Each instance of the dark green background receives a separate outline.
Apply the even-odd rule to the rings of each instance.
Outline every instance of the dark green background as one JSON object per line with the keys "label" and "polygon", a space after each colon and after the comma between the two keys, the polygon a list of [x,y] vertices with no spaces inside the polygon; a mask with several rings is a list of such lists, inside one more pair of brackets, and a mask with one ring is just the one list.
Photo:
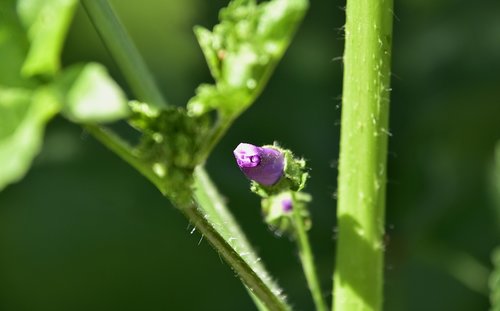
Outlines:
{"label": "dark green background", "polygon": [[[471,260],[489,269],[491,248],[500,243],[500,213],[494,205],[492,179],[494,145],[500,137],[500,1],[407,0],[395,2],[393,66],[387,219],[386,283],[385,310],[488,310],[488,300],[482,270],[470,265]],[[44,148],[27,177],[22,182],[10,186],[0,194],[0,311],[65,310],[255,310],[254,306],[234,273],[188,223],[147,181],[78,127],[58,118],[48,126]],[[335,198],[339,136],[344,12],[345,2],[312,1],[310,10],[294,41],[259,100],[237,121],[209,159],[208,170],[227,199],[231,209],[269,269],[285,290],[297,311],[313,309],[294,247],[290,241],[274,237],[261,221],[258,199],[249,192],[247,182],[234,163],[231,152],[239,142],[266,144],[277,141],[309,160],[312,178],[307,189],[315,196],[311,207],[314,224],[311,235],[324,292],[330,302],[335,240]],[[146,59],[167,99],[177,105],[184,105],[199,83],[212,81],[191,29],[197,23],[211,28],[216,22],[217,11],[226,2],[201,0],[167,1],[113,1],[117,11]],[[91,60],[103,62],[125,88],[124,82],[80,7],[67,40],[63,59],[65,64]],[[461,275],[470,283],[458,281]]]}

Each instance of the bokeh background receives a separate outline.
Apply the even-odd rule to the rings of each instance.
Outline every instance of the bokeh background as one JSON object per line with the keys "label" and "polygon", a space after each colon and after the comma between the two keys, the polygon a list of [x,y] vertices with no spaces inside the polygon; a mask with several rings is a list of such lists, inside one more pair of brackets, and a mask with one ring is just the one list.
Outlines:
{"label": "bokeh background", "polygon": [[[491,251],[500,241],[500,206],[495,206],[493,166],[495,144],[500,138],[500,3],[496,0],[408,0],[395,2],[395,8],[387,222],[385,310],[485,310],[489,308],[487,286]],[[255,310],[254,306],[237,277],[183,217],[141,176],[76,126],[58,117],[47,128],[44,147],[27,177],[0,193],[0,311],[66,310]],[[309,160],[312,178],[307,188],[313,195],[311,236],[325,294],[330,301],[335,241],[335,199],[339,137],[344,11],[345,2],[313,0],[308,14],[294,41],[259,100],[237,121],[209,159],[208,169],[238,220],[268,268],[283,287],[297,310],[313,310],[294,246],[289,240],[275,237],[261,221],[259,200],[249,192],[247,182],[234,163],[231,152],[239,142],[265,144],[277,141]],[[147,61],[167,99],[177,105],[185,105],[199,83],[212,81],[192,31],[195,24],[211,27],[217,22],[217,11],[227,2],[196,0],[172,1],[115,1],[113,5]],[[83,10],[79,8],[66,43],[63,59],[65,64],[86,61],[101,61],[126,89],[126,84],[95,33]]]}

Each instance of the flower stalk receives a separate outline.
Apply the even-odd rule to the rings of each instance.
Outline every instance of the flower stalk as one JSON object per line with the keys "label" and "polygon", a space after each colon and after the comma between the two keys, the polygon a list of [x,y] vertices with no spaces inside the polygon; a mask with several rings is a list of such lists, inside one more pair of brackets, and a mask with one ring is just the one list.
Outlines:
{"label": "flower stalk", "polygon": [[346,10],[344,68],[338,189],[337,215],[339,232],[337,241],[336,262],[334,274],[333,309],[337,311],[377,311],[382,309],[383,269],[386,167],[388,136],[389,94],[393,4],[393,0],[348,0]]}

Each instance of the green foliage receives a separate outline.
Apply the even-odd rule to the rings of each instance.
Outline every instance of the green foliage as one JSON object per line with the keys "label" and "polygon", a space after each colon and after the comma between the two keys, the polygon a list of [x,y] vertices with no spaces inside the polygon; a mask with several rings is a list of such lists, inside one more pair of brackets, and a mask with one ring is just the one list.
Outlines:
{"label": "green foliage", "polygon": [[0,169],[2,173],[0,175],[0,191],[8,184],[19,180],[25,175],[29,168],[33,159],[38,153],[41,147],[43,138],[43,132],[46,122],[58,112],[59,108],[58,103],[43,87],[36,91],[31,91],[26,89],[0,88]]}
{"label": "green foliage", "polygon": [[[0,190],[10,183],[17,181],[25,175],[42,145],[44,128],[48,121],[62,110],[64,116],[75,122],[82,123],[107,122],[114,121],[127,116],[129,111],[124,93],[109,76],[103,66],[93,63],[75,66],[59,73],[59,61],[63,40],[72,17],[76,1],[34,1],[22,0],[17,2],[17,12],[15,3],[11,1],[0,2],[0,10],[2,17],[0,24],[0,64],[3,68],[0,72],[0,172]],[[44,82],[31,78],[32,74],[48,77]],[[26,29],[25,31],[21,25],[21,20]]]}
{"label": "green foliage", "polygon": [[275,0],[258,4],[252,0],[242,1],[233,1],[225,8],[220,11],[220,23],[210,31],[198,26],[194,30],[206,59],[211,73],[215,81],[215,85],[202,85],[198,88],[196,96],[191,99],[188,104],[189,114],[198,115],[217,108],[223,117],[234,118],[246,109],[260,93],[277,61],[279,61],[290,41],[295,29],[303,16],[308,5],[307,1],[301,0]]}
{"label": "green foliage", "polygon": [[76,123],[95,123],[112,122],[127,117],[130,112],[125,94],[112,78],[108,74],[106,69],[102,65],[95,63],[91,63],[84,65],[79,65],[73,66],[64,72],[60,79],[60,90],[65,94],[63,112],[64,116]]}
{"label": "green foliage", "polygon": [[[210,214],[192,202],[197,198],[193,188],[195,168],[204,163],[211,150],[235,118],[253,102],[260,93],[273,69],[288,45],[296,27],[308,6],[305,0],[274,0],[257,5],[256,1],[233,1],[220,13],[221,23],[215,27],[213,33],[199,28],[195,30],[217,84],[200,86],[195,97],[188,104],[187,109],[168,107],[164,109],[152,108],[154,103],[131,102],[129,106],[122,90],[108,75],[105,67],[93,63],[60,68],[60,56],[64,40],[78,2],[74,0],[20,0],[2,5],[11,18],[1,22],[0,35],[14,35],[15,40],[0,38],[0,58],[11,57],[16,61],[6,70],[10,76],[2,76],[0,87],[0,108],[9,112],[1,114],[0,169],[8,173],[2,175],[1,188],[23,176],[40,148],[46,123],[59,112],[72,122],[85,124],[87,130],[150,179],[200,230],[239,274],[253,294],[259,299],[257,305],[283,311],[288,308],[280,289],[272,282],[261,265],[251,264],[242,257],[247,255],[237,251],[229,239],[217,231],[216,224],[208,221]],[[152,83],[146,85],[147,71],[127,37],[119,35],[119,40],[109,40],[108,46],[122,68],[134,91],[147,98],[157,98],[160,93]],[[84,1],[85,6],[98,30],[113,37],[121,26],[106,1]],[[139,143],[131,147],[110,131],[94,124],[115,121],[129,116],[131,125],[141,132]],[[211,119],[210,110],[218,111],[219,120],[215,124]],[[292,188],[301,188],[299,179]]]}

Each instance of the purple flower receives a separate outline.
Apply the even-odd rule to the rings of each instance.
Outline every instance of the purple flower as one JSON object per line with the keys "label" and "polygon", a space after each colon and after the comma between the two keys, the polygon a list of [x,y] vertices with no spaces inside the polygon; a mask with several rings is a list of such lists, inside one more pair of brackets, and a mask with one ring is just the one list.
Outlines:
{"label": "purple flower", "polygon": [[236,159],[237,163],[241,170],[248,178],[266,186],[270,186],[278,182],[283,174],[284,164],[284,158],[282,152],[272,147],[259,147],[245,143],[240,143],[233,152]]}

